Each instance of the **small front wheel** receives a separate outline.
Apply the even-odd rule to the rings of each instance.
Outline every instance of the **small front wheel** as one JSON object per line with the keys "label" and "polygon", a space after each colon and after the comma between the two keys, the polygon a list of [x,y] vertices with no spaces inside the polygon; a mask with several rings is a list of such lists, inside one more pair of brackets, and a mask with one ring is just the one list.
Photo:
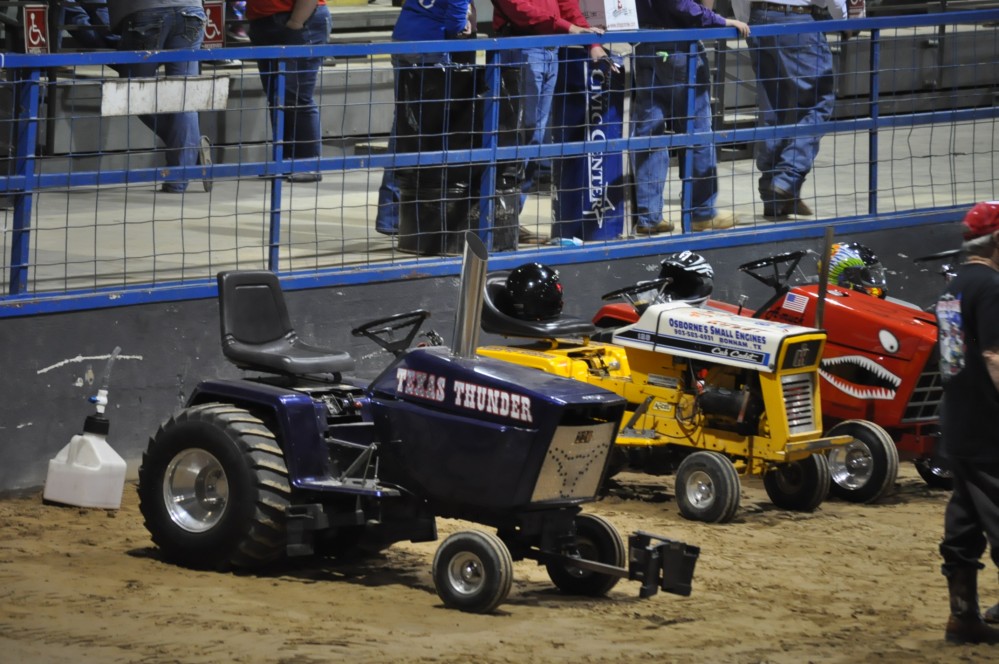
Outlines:
{"label": "small front wheel", "polygon": [[432,565],[432,573],[437,593],[447,607],[473,613],[489,613],[505,600],[512,586],[513,569],[511,555],[505,544],[495,535],[479,531],[463,531],[450,535],[437,550]]}
{"label": "small front wheel", "polygon": [[773,504],[779,508],[798,511],[814,511],[822,502],[828,494],[831,482],[828,463],[825,454],[815,453],[800,461],[778,464],[764,474],[763,480],[765,489]]}
{"label": "small front wheel", "polygon": [[706,451],[697,451],[687,456],[680,464],[676,474],[675,491],[677,503],[682,516],[688,519],[710,523],[723,523],[731,521],[739,508],[740,500],[740,486],[738,473],[730,459],[718,453]]}
{"label": "small front wheel", "polygon": [[833,496],[850,502],[863,503],[875,502],[893,489],[897,477],[899,461],[895,443],[886,431],[875,423],[864,420],[849,420],[837,424],[827,431],[827,436],[849,435],[854,439],[847,444],[828,451],[827,455],[832,481],[830,491]]}
{"label": "small front wheel", "polygon": [[[580,514],[575,517],[576,538],[566,553],[572,556],[617,567],[624,567],[627,563],[627,554],[623,540],[615,528],[603,518],[588,514]],[[566,594],[597,597],[605,595],[616,585],[620,577],[581,569],[569,563],[553,562],[547,564],[548,575],[557,588]]]}

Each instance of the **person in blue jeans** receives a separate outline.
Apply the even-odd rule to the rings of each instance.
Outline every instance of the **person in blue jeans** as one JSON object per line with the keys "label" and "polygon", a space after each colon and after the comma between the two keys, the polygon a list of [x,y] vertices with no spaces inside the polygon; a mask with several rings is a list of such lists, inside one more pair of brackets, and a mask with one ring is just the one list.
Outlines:
{"label": "person in blue jeans", "polygon": [[[762,124],[767,127],[790,124],[812,129],[829,121],[835,106],[834,75],[832,55],[825,35],[819,31],[797,34],[786,34],[748,39],[757,83],[757,100]],[[764,217],[775,220],[785,219],[791,215],[811,216],[813,212],[801,199],[801,189],[819,151],[821,135],[794,135],[780,138],[767,138],[756,143],[755,158],[760,175],[758,188],[763,204]],[[835,20],[847,17],[846,0],[782,0],[778,2],[760,2],[748,0],[732,0],[733,10],[737,18],[752,25],[798,25],[815,23],[816,13],[825,8]]]}
{"label": "person in blue jeans", "polygon": [[[274,139],[283,143],[283,156],[287,159],[319,159],[322,154],[320,112],[314,95],[323,58],[318,56],[286,59],[284,99],[278,98],[278,60],[270,59],[257,61],[263,87],[271,109],[271,122],[276,123],[276,108],[284,111],[284,135]],[[332,29],[331,15],[324,0],[247,0],[246,13],[249,20],[249,35],[251,43],[256,46],[322,45],[327,43]],[[318,170],[314,172],[297,172],[286,177],[290,182],[320,182],[322,177]]]}
{"label": "person in blue jeans", "polygon": [[[66,30],[76,43],[84,48],[95,49],[116,49],[121,36],[110,32],[110,19],[107,4],[96,4],[92,1],[84,2],[77,2],[73,0],[64,0],[52,9],[60,13],[57,19],[57,24],[73,27]],[[56,51],[61,50],[63,37],[61,31],[56,37]]]}
{"label": "person in blue jeans", "polygon": [[[154,51],[168,49],[198,49],[202,45],[207,18],[200,0],[109,0],[108,5],[111,29],[121,34],[117,47],[120,51]],[[168,167],[186,167],[208,162],[207,138],[201,136],[197,112],[140,115],[140,120],[153,131],[166,147],[165,157]],[[119,74],[126,77],[154,77],[160,65],[155,63],[120,65]],[[163,64],[167,76],[198,75],[198,63],[181,61]],[[163,183],[161,190],[167,193],[183,193],[187,187],[187,181],[172,181]]]}
{"label": "person in blue jeans", "polygon": [[[469,0],[404,0],[391,37],[395,41],[413,41],[440,40],[471,37],[475,31],[474,6]],[[378,206],[375,226],[376,232],[387,235],[398,235],[401,193],[397,183],[395,169],[385,168],[379,189]],[[396,98],[399,101],[399,70],[404,67],[424,68],[439,65],[446,67],[452,63],[451,53],[395,54],[392,59],[395,76]],[[394,118],[388,149],[389,153],[396,153],[396,134],[398,118]],[[437,118],[436,126],[443,126],[443,118]]]}
{"label": "person in blue jeans", "polygon": [[227,0],[225,4],[226,42],[231,43],[241,44],[249,42],[249,37],[247,33],[246,19],[246,4],[245,0]]}
{"label": "person in blue jeans", "polygon": [[[668,129],[675,133],[686,133],[688,128],[697,133],[711,132],[710,81],[709,66],[703,45],[695,41],[695,82],[692,89],[687,83],[691,41],[637,43],[633,55],[634,91],[632,102],[633,137],[648,137],[662,134]],[[634,231],[639,234],[650,235],[674,230],[673,221],[663,219],[663,196],[669,169],[669,151],[664,148],[633,151],[631,155],[635,186]],[[692,0],[637,0],[636,9],[640,29],[665,29],[735,27],[743,38],[749,36],[749,26],[739,20],[727,19],[711,11],[713,0],[700,4]],[[738,219],[732,212],[716,210],[717,188],[717,161],[715,145],[692,147],[692,229],[698,231],[733,227]],[[694,94],[693,118],[688,117],[688,96]]]}
{"label": "person in blue jeans", "polygon": [[[523,105],[523,131],[526,145],[542,145],[545,138],[558,76],[558,50],[554,47],[537,46],[529,48],[505,50],[500,54],[501,65],[520,67],[522,74],[521,101]],[[602,29],[590,27],[580,9],[578,0],[492,0],[494,9],[492,27],[497,36],[539,36],[557,34],[604,34]],[[521,226],[519,234],[520,243],[543,243],[549,239],[544,235]],[[600,44],[594,44],[589,47],[592,60],[607,58],[607,53]],[[522,186],[523,191],[531,190],[533,169],[526,164]]]}

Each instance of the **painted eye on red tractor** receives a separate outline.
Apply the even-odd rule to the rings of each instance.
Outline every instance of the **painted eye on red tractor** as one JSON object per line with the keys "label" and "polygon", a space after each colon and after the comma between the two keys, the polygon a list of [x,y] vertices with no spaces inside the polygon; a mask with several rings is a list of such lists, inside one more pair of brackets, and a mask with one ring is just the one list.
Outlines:
{"label": "painted eye on red tractor", "polygon": [[882,330],[878,334],[880,343],[886,352],[891,353],[897,352],[899,348],[899,343],[896,337],[888,330]]}

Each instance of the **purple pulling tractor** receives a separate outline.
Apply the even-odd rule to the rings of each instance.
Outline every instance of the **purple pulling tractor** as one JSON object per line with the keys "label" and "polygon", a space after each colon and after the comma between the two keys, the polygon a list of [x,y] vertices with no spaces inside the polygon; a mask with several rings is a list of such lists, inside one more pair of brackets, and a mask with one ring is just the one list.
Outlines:
{"label": "purple pulling tractor", "polygon": [[438,548],[431,567],[437,592],[445,606],[478,613],[493,611],[510,593],[513,560],[530,559],[545,565],[554,585],[568,594],[604,596],[622,578],[641,581],[640,596],[652,596],[659,590],[689,596],[698,547],[639,531],[629,536],[627,548],[616,530],[602,518],[581,512],[581,504],[595,500],[625,408],[625,401],[607,390],[475,355],[487,254],[477,236],[468,236],[465,253],[454,351],[442,346],[411,347],[428,312],[416,311],[373,321],[352,331],[355,336],[367,336],[396,357],[368,387],[350,384],[341,377],[354,366],[349,354],[308,346],[294,333],[276,275],[264,271],[220,273],[218,282],[224,356],[254,376],[236,380],[206,380],[198,386],[183,409],[163,423],[150,441],[139,472],[140,508],[153,540],[166,559],[194,568],[254,569],[287,556],[334,556],[382,550],[396,541],[436,541],[436,517],[459,518],[495,529],[495,533],[473,530],[452,533]]}

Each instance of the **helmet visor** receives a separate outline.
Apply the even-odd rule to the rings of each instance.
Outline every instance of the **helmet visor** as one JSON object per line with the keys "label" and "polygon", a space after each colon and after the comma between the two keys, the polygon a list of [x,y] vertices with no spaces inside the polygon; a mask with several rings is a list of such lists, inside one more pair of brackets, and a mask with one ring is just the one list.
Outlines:
{"label": "helmet visor", "polygon": [[882,265],[878,264],[877,265],[869,267],[867,271],[869,276],[868,292],[875,297],[884,298],[887,294],[887,274],[885,269]]}

